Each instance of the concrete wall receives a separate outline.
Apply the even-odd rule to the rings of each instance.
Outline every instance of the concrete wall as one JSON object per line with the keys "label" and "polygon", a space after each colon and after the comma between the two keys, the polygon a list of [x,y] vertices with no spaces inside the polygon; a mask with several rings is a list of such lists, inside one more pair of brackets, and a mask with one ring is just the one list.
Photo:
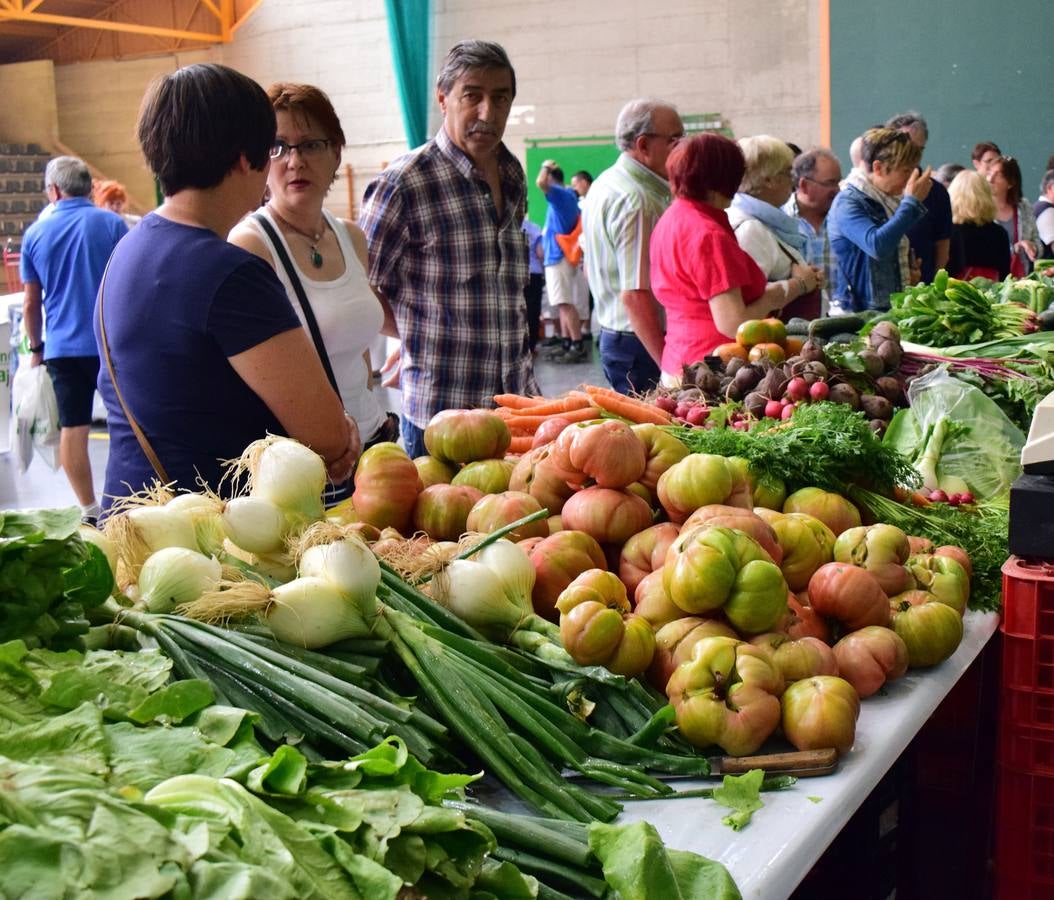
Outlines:
{"label": "concrete wall", "polygon": [[[676,103],[684,114],[720,112],[737,136],[767,131],[806,146],[819,136],[818,48],[815,0],[607,0],[435,0],[433,68],[454,41],[468,37],[482,37],[503,43],[517,71],[518,94],[505,139],[522,160],[526,138],[610,134],[620,105],[634,96],[657,95]],[[287,0],[262,4],[229,45],[201,54],[57,67],[56,74],[62,140],[144,198],[150,195],[132,132],[141,94],[154,74],[206,57],[239,68],[265,85],[278,79],[318,84],[331,95],[349,141],[344,157],[354,173],[350,191],[342,177],[334,186],[327,205],[341,215],[358,202],[366,183],[385,163],[406,150],[389,44],[383,0]]]}
{"label": "concrete wall", "polygon": [[0,65],[0,97],[4,98],[0,105],[0,140],[21,143],[47,143],[54,140],[59,130],[55,86],[56,71],[50,60]]}

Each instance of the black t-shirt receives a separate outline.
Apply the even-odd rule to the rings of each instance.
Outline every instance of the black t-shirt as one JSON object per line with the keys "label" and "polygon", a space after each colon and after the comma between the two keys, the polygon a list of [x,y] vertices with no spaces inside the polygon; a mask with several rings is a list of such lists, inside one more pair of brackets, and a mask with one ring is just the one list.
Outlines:
{"label": "black t-shirt", "polygon": [[957,224],[952,226],[949,270],[958,277],[966,268],[984,268],[996,270],[1000,280],[1006,278],[1010,270],[1010,244],[1005,230],[994,221],[985,225]]}

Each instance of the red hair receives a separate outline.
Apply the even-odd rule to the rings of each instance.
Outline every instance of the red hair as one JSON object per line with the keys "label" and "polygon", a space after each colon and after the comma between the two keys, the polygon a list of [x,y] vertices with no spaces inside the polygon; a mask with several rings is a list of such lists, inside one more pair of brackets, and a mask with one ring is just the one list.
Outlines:
{"label": "red hair", "polygon": [[279,82],[270,86],[267,93],[275,112],[286,110],[296,116],[309,117],[315,121],[325,134],[326,138],[334,143],[338,149],[345,146],[346,140],[339,119],[329,98],[321,89],[311,85]]}
{"label": "red hair", "polygon": [[736,192],[745,172],[746,164],[743,152],[736,142],[716,133],[704,133],[682,140],[672,151],[667,161],[667,170],[672,191],[676,196],[706,203],[709,192],[715,192],[731,199]]}
{"label": "red hair", "polygon": [[94,202],[97,207],[107,207],[109,204],[119,202],[127,202],[127,194],[125,188],[119,182],[111,180],[97,182],[94,188]]}

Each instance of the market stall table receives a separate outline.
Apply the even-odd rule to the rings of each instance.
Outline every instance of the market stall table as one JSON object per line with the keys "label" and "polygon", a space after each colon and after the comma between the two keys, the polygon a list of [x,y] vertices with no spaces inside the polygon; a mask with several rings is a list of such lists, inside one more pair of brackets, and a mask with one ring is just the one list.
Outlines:
{"label": "market stall table", "polygon": [[[984,648],[998,626],[999,616],[995,613],[967,612],[964,639],[953,656],[933,669],[914,670],[863,702],[854,747],[833,775],[799,780],[791,789],[761,795],[764,806],[742,832],[734,832],[720,821],[728,810],[711,800],[643,801],[629,802],[619,822],[649,820],[669,847],[693,851],[725,864],[746,900],[784,900],[791,894]],[[676,781],[678,791],[714,787],[715,781]]]}

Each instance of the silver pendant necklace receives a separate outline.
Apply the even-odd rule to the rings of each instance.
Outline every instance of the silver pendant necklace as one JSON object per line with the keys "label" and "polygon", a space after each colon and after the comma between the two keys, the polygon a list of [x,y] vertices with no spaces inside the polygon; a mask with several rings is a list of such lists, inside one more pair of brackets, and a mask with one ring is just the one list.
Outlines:
{"label": "silver pendant necklace", "polygon": [[324,234],[325,225],[323,223],[323,231],[316,233],[304,231],[291,223],[279,214],[273,205],[268,204],[268,207],[276,219],[291,230],[308,240],[310,243],[309,250],[311,262],[314,268],[319,269],[323,266],[324,260],[318,248],[318,246]]}

